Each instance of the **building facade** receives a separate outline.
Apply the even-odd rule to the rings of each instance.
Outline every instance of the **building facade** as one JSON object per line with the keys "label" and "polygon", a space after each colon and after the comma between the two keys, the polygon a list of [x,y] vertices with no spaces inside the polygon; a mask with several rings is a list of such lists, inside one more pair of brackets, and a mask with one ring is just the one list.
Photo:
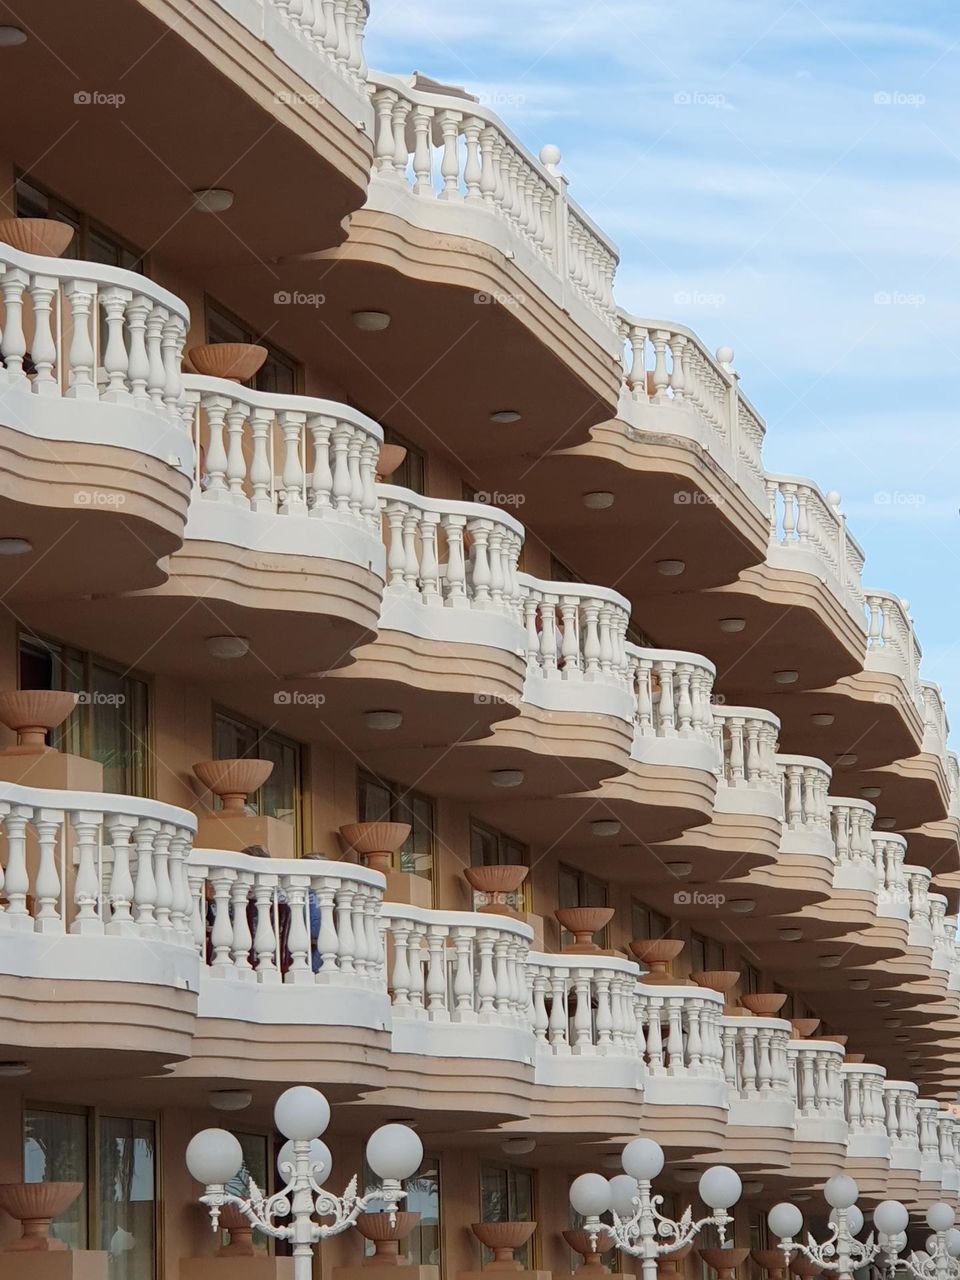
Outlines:
{"label": "building facade", "polygon": [[[956,1118],[960,785],[940,689],[923,679],[920,644],[904,600],[864,578],[864,554],[831,491],[763,468],[764,421],[741,388],[729,347],[712,354],[682,323],[628,314],[614,298],[617,249],[571,196],[556,147],[535,155],[468,90],[366,67],[366,0],[43,0],[26,24],[3,4],[0,271],[0,867],[0,1184],[82,1183],[50,1230],[109,1280],[289,1276],[282,1245],[223,1256],[183,1160],[190,1135],[214,1123],[236,1132],[257,1185],[277,1187],[273,1101],[290,1083],[316,1084],[332,1102],[333,1186],[364,1180],[363,1138],[387,1119],[415,1124],[426,1153],[407,1206],[419,1216],[400,1252],[428,1280],[450,1280],[487,1262],[472,1223],[537,1222],[515,1256],[524,1269],[572,1274],[570,1182],[587,1169],[615,1172],[623,1142],[641,1133],[663,1145],[665,1205],[682,1212],[710,1163],[730,1163],[744,1179],[735,1243],[762,1251],[769,1205],[793,1197],[817,1220],[821,1182],[841,1170],[856,1177],[865,1206],[894,1195],[916,1210],[960,1192],[960,1122]],[[373,1248],[352,1230],[317,1249],[317,1278],[355,1268]],[[16,1219],[0,1215],[0,1276],[27,1276]],[[695,1253],[676,1265],[692,1279],[705,1267]]]}

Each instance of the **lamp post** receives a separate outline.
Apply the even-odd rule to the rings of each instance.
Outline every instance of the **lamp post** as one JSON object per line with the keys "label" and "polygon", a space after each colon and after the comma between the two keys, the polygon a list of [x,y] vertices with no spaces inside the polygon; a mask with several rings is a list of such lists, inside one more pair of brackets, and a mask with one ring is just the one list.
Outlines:
{"label": "lamp post", "polygon": [[904,1231],[908,1222],[908,1213],[901,1203],[891,1200],[881,1202],[874,1211],[873,1220],[879,1239],[875,1241],[872,1231],[865,1243],[855,1238],[863,1226],[863,1215],[856,1205],[859,1189],[853,1179],[845,1175],[836,1175],[824,1185],[824,1197],[834,1212],[830,1214],[830,1233],[825,1241],[818,1243],[808,1233],[806,1245],[793,1239],[803,1228],[803,1215],[795,1205],[785,1202],[775,1205],[768,1214],[768,1224],[774,1235],[780,1237],[780,1246],[788,1263],[792,1253],[799,1252],[825,1272],[837,1274],[839,1280],[850,1280],[853,1271],[872,1264],[882,1252],[890,1256],[890,1239]]}
{"label": "lamp post", "polygon": [[926,1222],[934,1234],[928,1239],[926,1251],[912,1252],[906,1256],[898,1256],[898,1250],[891,1248],[888,1252],[888,1263],[891,1274],[902,1269],[917,1280],[960,1280],[960,1232],[954,1227],[955,1215],[950,1205],[940,1202],[931,1206],[926,1215]]}
{"label": "lamp post", "polygon": [[[642,1280],[656,1280],[658,1259],[688,1246],[704,1226],[715,1226],[723,1243],[727,1225],[734,1220],[727,1211],[739,1200],[742,1188],[740,1179],[734,1170],[726,1166],[716,1166],[704,1172],[699,1182],[700,1196],[714,1212],[695,1222],[688,1207],[677,1222],[661,1214],[662,1195],[652,1194],[652,1179],[658,1176],[664,1165],[664,1150],[654,1141],[638,1137],[626,1145],[622,1154],[623,1173],[609,1180],[598,1174],[586,1173],[575,1179],[570,1190],[570,1204],[584,1219],[584,1230],[590,1233],[595,1248],[597,1236],[604,1232],[610,1239],[610,1246],[641,1259]],[[612,1210],[612,1225],[602,1224],[600,1217]]]}
{"label": "lamp post", "polygon": [[[369,1138],[366,1149],[367,1162],[382,1184],[366,1197],[357,1194],[356,1174],[340,1197],[324,1189],[322,1183],[332,1170],[332,1156],[320,1137],[330,1121],[330,1106],[322,1093],[305,1085],[285,1090],[274,1107],[275,1127],[287,1138],[277,1161],[284,1187],[268,1197],[250,1180],[247,1198],[228,1191],[226,1186],[243,1168],[243,1152],[235,1136],[223,1129],[207,1129],[195,1135],[187,1147],[186,1162],[191,1175],[206,1188],[199,1200],[209,1208],[213,1231],[219,1226],[220,1209],[233,1204],[253,1227],[274,1238],[293,1243],[294,1280],[311,1280],[313,1247],[318,1241],[349,1229],[371,1201],[382,1202],[394,1223],[398,1205],[406,1195],[401,1182],[417,1171],[424,1154],[419,1137],[407,1126],[392,1123],[381,1126]],[[314,1222],[314,1217],[329,1218],[330,1222]]]}

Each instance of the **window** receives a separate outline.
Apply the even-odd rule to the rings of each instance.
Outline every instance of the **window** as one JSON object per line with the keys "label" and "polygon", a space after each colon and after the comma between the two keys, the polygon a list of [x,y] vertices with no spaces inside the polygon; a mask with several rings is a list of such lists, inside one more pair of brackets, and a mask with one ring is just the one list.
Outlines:
{"label": "window", "polygon": [[423,451],[389,426],[384,426],[384,443],[399,446],[406,450],[405,457],[398,467],[385,479],[385,483],[409,489],[420,494],[426,494],[427,468],[427,456]]}
{"label": "window", "polygon": [[145,274],[143,252],[58,197],[26,180],[18,176],[15,188],[17,217],[51,218],[64,222],[73,227],[75,234],[62,256],[71,259],[80,259],[135,271]]}
{"label": "window", "polygon": [[[559,883],[559,907],[564,908],[589,907],[603,907],[608,905],[608,887],[607,883],[577,869],[561,864],[558,869]],[[605,948],[608,944],[608,927],[605,927],[598,936],[599,945]],[[572,944],[573,939],[567,930],[561,930],[561,947]]]}
{"label": "window", "polygon": [[303,750],[300,744],[274,731],[225,711],[215,710],[213,740],[215,759],[260,758],[273,761],[274,769],[260,790],[248,798],[248,803],[258,815],[273,817],[294,827],[296,852],[301,853],[303,817],[301,802],[301,787],[303,760]]}
{"label": "window", "polygon": [[259,391],[283,394],[294,394],[298,391],[300,366],[292,357],[268,341],[253,329],[208,298],[205,305],[206,319],[206,343],[238,343],[257,344],[267,349],[268,355],[263,365],[248,385]]}
{"label": "window", "polygon": [[[269,1140],[265,1134],[247,1133],[234,1131],[234,1135],[240,1144],[243,1154],[243,1164],[238,1174],[227,1185],[227,1191],[249,1198],[251,1181],[265,1194],[270,1192],[273,1179],[269,1151]],[[258,1230],[254,1230],[253,1237],[255,1245],[267,1247],[271,1244],[270,1238]],[[226,1244],[228,1240],[227,1232],[222,1232],[222,1243]]]}
{"label": "window", "polygon": [[697,933],[692,933],[690,943],[691,971],[696,972],[707,970],[722,970],[724,963],[724,953],[722,944],[713,939]]}
{"label": "window", "polygon": [[400,870],[432,881],[434,874],[434,808],[432,799],[420,793],[360,771],[358,775],[358,822],[385,821],[408,823],[411,828],[410,834],[399,850]]}
{"label": "window", "polygon": [[[497,830],[486,825],[471,816],[470,821],[470,853],[472,866],[510,865],[520,865],[529,866],[529,850],[528,846]],[[529,877],[523,883],[519,892],[522,909],[528,912],[532,909],[531,904],[532,898]]]}
{"label": "window", "polygon": [[[623,1274],[623,1267],[619,1250],[614,1247],[601,1254],[601,1263],[610,1273]],[[569,1227],[575,1231],[582,1230],[586,1219],[569,1205],[569,1195],[568,1198]],[[583,1256],[568,1246],[571,1273],[576,1273],[583,1264]],[[600,1221],[605,1224],[612,1225],[612,1213],[608,1211],[600,1216]]]}
{"label": "window", "polygon": [[108,1252],[110,1280],[155,1280],[157,1269],[157,1234],[156,1213],[157,1149],[156,1126],[152,1120],[96,1113],[88,1110],[57,1110],[28,1107],[24,1119],[24,1175],[26,1182],[82,1181],[85,1185],[80,1197],[51,1227],[51,1233],[72,1248],[102,1250]]}
{"label": "window", "polygon": [[[750,1209],[748,1223],[748,1232],[749,1244],[751,1251],[760,1251],[768,1248],[768,1234],[766,1216],[764,1212]],[[761,1280],[764,1274],[763,1270],[755,1261],[752,1256],[748,1260],[748,1274],[752,1280]]]}
{"label": "window", "polygon": [[631,907],[631,937],[635,939],[658,939],[667,936],[673,924],[668,917],[634,898]]}
{"label": "window", "polygon": [[[529,1169],[484,1165],[481,1168],[481,1222],[532,1221],[535,1217],[535,1174]],[[538,1231],[532,1238],[521,1248],[516,1250],[515,1256],[524,1270],[536,1269]],[[492,1260],[492,1253],[484,1247],[483,1252],[483,1266]]]}
{"label": "window", "polygon": [[[404,1211],[420,1213],[420,1220],[405,1242],[406,1253],[402,1259],[409,1265],[430,1265],[442,1268],[442,1239],[440,1229],[441,1183],[440,1163],[437,1157],[424,1155],[423,1162],[415,1175],[403,1183],[408,1194],[403,1204]],[[363,1177],[365,1194],[370,1194],[381,1181],[372,1172],[364,1159]],[[365,1241],[365,1256],[371,1256],[375,1251],[373,1242]]]}
{"label": "window", "polygon": [[740,966],[741,972],[740,988],[742,994],[756,994],[762,991],[760,973],[755,967],[743,961]]}
{"label": "window", "polygon": [[61,689],[78,693],[80,702],[66,722],[51,734],[51,744],[63,751],[92,758],[102,765],[105,792],[149,796],[152,783],[149,692],[146,680],[98,656],[34,636],[21,634],[19,641],[19,688],[24,689]]}
{"label": "window", "polygon": [[557,582],[583,583],[584,579],[558,558],[551,553],[550,562],[550,576],[552,581]]}

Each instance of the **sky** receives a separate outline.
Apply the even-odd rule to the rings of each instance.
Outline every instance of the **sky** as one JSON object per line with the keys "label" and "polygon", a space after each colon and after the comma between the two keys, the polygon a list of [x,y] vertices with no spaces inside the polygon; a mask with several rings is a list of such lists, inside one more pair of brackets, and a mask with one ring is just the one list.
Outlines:
{"label": "sky", "polygon": [[729,344],[744,391],[768,423],[763,460],[768,471],[802,475],[840,493],[850,529],[868,553],[863,583],[907,598],[923,650],[922,676],[942,685],[953,720],[952,745],[960,746],[960,434],[960,287],[960,4],[949,0],[553,0],[372,0],[366,47],[371,67],[400,74],[417,71],[480,95],[536,154],[546,142],[559,146],[571,193],[620,248],[616,298],[628,312],[688,324],[712,349]]}

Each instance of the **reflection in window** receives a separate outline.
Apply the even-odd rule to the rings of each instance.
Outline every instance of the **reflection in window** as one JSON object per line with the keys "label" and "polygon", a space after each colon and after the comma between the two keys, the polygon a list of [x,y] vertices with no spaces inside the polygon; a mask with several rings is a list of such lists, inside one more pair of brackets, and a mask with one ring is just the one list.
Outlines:
{"label": "reflection in window", "polygon": [[[531,1170],[509,1166],[483,1165],[481,1171],[481,1222],[521,1221],[534,1221],[535,1175]],[[523,1270],[534,1270],[536,1231],[529,1241],[514,1253]],[[484,1246],[483,1251],[483,1266],[493,1259],[493,1253]]]}
{"label": "reflection in window", "polygon": [[150,1121],[104,1116],[99,1120],[99,1152],[97,1210],[99,1226],[99,1248],[109,1253],[111,1280],[152,1280],[155,1275],[156,1243],[156,1170],[155,1125]]}
{"label": "reflection in window", "polygon": [[[264,1195],[270,1192],[271,1172],[268,1151],[268,1138],[262,1134],[233,1132],[240,1144],[243,1155],[243,1164],[239,1172],[227,1185],[227,1191],[249,1199],[252,1182]],[[254,1245],[267,1247],[271,1239],[257,1229],[253,1234]],[[224,1232],[222,1241],[225,1245],[228,1241],[228,1233]]]}
{"label": "reflection in window", "polygon": [[51,1224],[50,1234],[73,1250],[88,1249],[88,1207],[87,1203],[88,1161],[88,1119],[85,1113],[57,1112],[37,1109],[26,1111],[24,1123],[24,1180],[28,1183],[51,1182],[82,1182],[84,1188],[77,1200]]}
{"label": "reflection in window", "polygon": [[[441,1188],[439,1159],[426,1154],[416,1175],[403,1182],[407,1193],[402,1209],[420,1214],[419,1223],[406,1241],[400,1243],[405,1252],[401,1259],[408,1264],[442,1266],[440,1223],[440,1204]],[[368,1195],[381,1183],[364,1160],[364,1194]],[[370,1257],[375,1251],[373,1242],[365,1241],[365,1254]],[[379,1207],[375,1201],[371,1210],[376,1212]]]}
{"label": "reflection in window", "polygon": [[433,881],[434,869],[434,807],[432,799],[421,793],[405,788],[399,784],[383,780],[361,770],[358,774],[358,822],[386,821],[410,824],[411,832],[399,851],[399,870]]}

